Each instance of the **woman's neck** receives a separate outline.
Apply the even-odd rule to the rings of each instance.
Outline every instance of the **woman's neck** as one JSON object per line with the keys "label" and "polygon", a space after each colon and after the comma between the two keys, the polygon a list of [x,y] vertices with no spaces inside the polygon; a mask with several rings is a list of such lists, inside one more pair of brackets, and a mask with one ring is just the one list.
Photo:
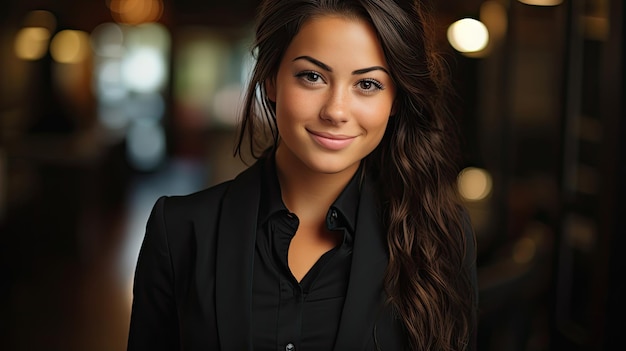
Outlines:
{"label": "woman's neck", "polygon": [[276,165],[278,178],[281,189],[282,199],[289,210],[297,215],[301,222],[312,224],[316,222],[325,221],[328,209],[346,186],[358,168],[358,164],[341,172],[332,174],[316,172],[309,168],[289,152],[281,152],[280,147],[276,154]]}

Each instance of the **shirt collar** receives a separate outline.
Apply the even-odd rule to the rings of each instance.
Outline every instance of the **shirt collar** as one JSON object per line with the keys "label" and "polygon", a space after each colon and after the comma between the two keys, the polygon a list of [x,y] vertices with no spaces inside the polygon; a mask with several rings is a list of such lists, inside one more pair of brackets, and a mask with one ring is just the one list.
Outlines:
{"label": "shirt collar", "polygon": [[361,181],[362,167],[361,166],[331,206],[327,215],[327,225],[329,229],[334,230],[345,226],[350,232],[354,234],[360,196],[360,185]]}
{"label": "shirt collar", "polygon": [[[327,214],[326,221],[329,229],[334,230],[345,227],[350,233],[354,233],[359,202],[363,169],[362,164],[355,174],[330,207]],[[261,207],[259,210],[259,224],[264,224],[274,214],[280,211],[288,211],[282,199],[280,187],[276,171],[275,156],[272,152],[263,162],[262,179],[263,188],[262,189]]]}
{"label": "shirt collar", "polygon": [[259,210],[259,224],[263,224],[274,214],[281,211],[288,211],[282,199],[281,191],[276,170],[275,157],[275,153],[271,152],[265,159],[262,164],[262,178],[261,207]]}

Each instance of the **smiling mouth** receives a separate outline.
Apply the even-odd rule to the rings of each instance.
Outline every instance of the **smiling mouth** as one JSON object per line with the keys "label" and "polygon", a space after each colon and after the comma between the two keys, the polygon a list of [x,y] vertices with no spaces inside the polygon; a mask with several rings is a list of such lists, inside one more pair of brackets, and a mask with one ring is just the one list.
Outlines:
{"label": "smiling mouth", "polygon": [[336,135],[328,133],[316,132],[307,130],[313,139],[317,144],[326,149],[334,151],[338,151],[343,149],[347,147],[354,141],[355,137],[353,136],[340,135]]}

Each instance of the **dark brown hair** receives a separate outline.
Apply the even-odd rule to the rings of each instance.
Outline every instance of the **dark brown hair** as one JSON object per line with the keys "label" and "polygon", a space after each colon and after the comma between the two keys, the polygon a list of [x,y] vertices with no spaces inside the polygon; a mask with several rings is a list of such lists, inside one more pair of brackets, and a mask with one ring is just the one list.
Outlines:
{"label": "dark brown hair", "polygon": [[470,228],[458,203],[456,191],[456,140],[453,120],[446,108],[447,81],[443,63],[432,44],[432,26],[420,1],[381,0],[268,0],[262,3],[256,28],[255,55],[257,60],[247,92],[236,151],[241,157],[243,145],[248,143],[253,157],[266,147],[264,136],[270,135],[275,146],[278,141],[274,105],[267,99],[264,82],[275,78],[282,56],[304,22],[313,17],[328,15],[339,15],[366,20],[376,29],[396,89],[395,114],[391,116],[383,139],[379,145],[365,160],[367,175],[377,182],[383,210],[382,220],[386,228],[389,258],[385,281],[388,302],[402,321],[407,333],[409,347],[413,350],[464,350],[468,344],[474,321],[475,297],[466,262],[473,262],[473,258],[466,258],[467,235],[473,244]]}

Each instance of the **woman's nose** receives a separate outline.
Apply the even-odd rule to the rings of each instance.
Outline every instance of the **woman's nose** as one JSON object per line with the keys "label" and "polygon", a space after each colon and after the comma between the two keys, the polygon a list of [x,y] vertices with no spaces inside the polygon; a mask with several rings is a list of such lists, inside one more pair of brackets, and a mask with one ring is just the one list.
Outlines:
{"label": "woman's nose", "polygon": [[349,94],[338,89],[332,89],[329,93],[324,105],[320,112],[320,118],[326,122],[331,123],[335,125],[339,124],[344,123],[348,120],[349,115],[349,111],[348,107],[349,103]]}

